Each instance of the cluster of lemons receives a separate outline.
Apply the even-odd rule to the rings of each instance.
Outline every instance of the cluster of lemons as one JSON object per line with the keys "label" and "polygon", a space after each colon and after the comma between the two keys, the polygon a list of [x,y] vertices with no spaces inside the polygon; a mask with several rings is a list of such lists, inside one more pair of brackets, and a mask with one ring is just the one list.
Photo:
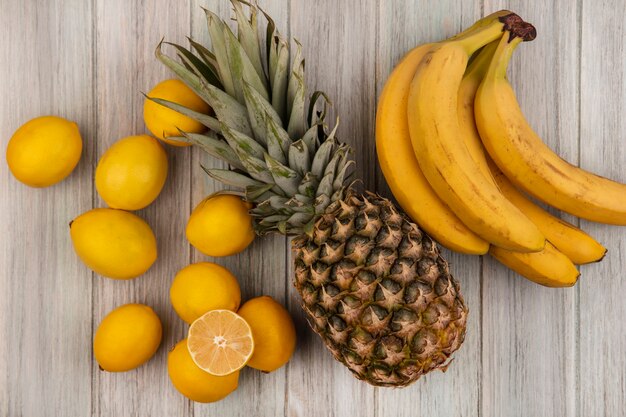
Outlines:
{"label": "cluster of lemons", "polygon": [[[295,328],[287,310],[268,296],[253,298],[241,306],[241,293],[236,278],[225,268],[211,262],[202,262],[187,266],[177,273],[171,287],[170,296],[173,307],[180,317],[190,325],[188,337],[177,344],[168,354],[168,371],[173,384],[183,394],[194,401],[205,402],[217,401],[236,389],[240,370],[246,365],[269,373],[287,363],[295,348]],[[196,121],[146,98],[144,105],[144,122],[154,136],[143,135],[130,136],[117,141],[100,157],[95,174],[95,187],[108,208],[95,208],[80,215],[70,223],[70,234],[76,254],[90,268],[101,275],[115,279],[132,279],[145,273],[157,259],[156,237],[148,223],[132,212],[146,207],[158,197],[166,181],[168,170],[167,153],[157,138],[173,146],[185,146],[189,144],[173,139],[183,132],[198,133],[207,129]],[[79,162],[82,150],[82,140],[76,123],[54,116],[43,116],[29,121],[17,130],[9,142],[6,154],[8,166],[18,180],[31,187],[46,187],[61,181],[71,173]],[[102,370],[117,372],[133,369],[148,361],[158,349],[162,336],[162,323],[151,307],[141,304],[127,304],[114,309],[102,321],[95,334],[94,355]],[[222,194],[207,196],[191,213],[186,229],[186,237],[196,249],[209,256],[227,256],[242,252],[255,237],[249,210],[251,206],[236,195]],[[167,100],[206,114],[211,108],[179,80],[165,80],[153,88],[147,97]]]}

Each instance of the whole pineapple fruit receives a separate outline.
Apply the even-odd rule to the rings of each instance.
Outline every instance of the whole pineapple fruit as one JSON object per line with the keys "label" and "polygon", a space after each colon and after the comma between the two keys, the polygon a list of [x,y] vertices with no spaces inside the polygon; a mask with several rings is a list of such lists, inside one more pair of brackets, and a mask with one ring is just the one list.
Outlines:
{"label": "whole pineapple fruit", "polygon": [[302,298],[302,306],[312,327],[323,339],[329,350],[359,378],[377,386],[406,386],[431,370],[446,367],[451,354],[459,348],[465,337],[467,310],[457,284],[436,244],[389,201],[370,192],[360,193],[352,187],[350,147],[337,141],[334,129],[329,134],[325,121],[328,102],[324,93],[316,92],[307,101],[301,47],[297,42],[291,65],[288,42],[278,33],[272,20],[267,14],[267,41],[262,46],[258,33],[258,7],[238,0],[231,0],[237,20],[237,35],[211,11],[206,12],[213,51],[192,40],[194,52],[175,44],[180,62],[162,53],[160,44],[156,52],[157,57],[209,104],[216,116],[205,115],[161,99],[154,101],[193,118],[210,128],[207,134],[181,132],[180,140],[188,141],[230,164],[232,170],[204,169],[210,176],[226,184],[242,188],[248,201],[253,203],[254,226],[258,234],[274,232],[297,236],[292,242],[295,271],[295,285]]}

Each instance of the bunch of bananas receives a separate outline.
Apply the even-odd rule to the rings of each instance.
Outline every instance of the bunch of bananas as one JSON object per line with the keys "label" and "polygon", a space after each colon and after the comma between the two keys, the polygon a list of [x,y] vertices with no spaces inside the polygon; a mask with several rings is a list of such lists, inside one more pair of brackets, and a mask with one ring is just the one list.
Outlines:
{"label": "bunch of bananas", "polygon": [[601,261],[607,250],[584,231],[552,215],[529,199],[529,195],[560,210],[588,220],[626,226],[626,185],[592,174],[568,163],[552,152],[529,126],[505,75],[513,50],[523,41],[533,40],[537,34],[534,27],[510,11],[500,11],[482,19],[466,30],[441,42],[421,45],[410,51],[396,67],[387,81],[379,100],[376,124],[376,139],[378,158],[387,182],[400,205],[423,229],[445,247],[461,253],[481,255],[488,252],[496,259],[526,278],[543,285],[557,287],[574,285],[580,275],[575,265]]}

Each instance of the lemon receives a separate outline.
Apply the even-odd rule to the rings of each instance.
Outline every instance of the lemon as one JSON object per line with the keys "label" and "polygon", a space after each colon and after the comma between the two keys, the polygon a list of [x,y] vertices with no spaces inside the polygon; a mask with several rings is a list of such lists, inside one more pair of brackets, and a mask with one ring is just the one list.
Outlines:
{"label": "lemon", "polygon": [[218,194],[207,197],[196,206],[191,215],[186,227],[186,236],[190,243],[201,252],[207,255],[216,257],[233,255],[242,251],[254,240],[255,235],[252,225],[252,219],[248,211],[252,207],[238,196],[226,194]]}
{"label": "lemon", "polygon": [[127,210],[138,210],[147,206],[156,199],[163,187],[167,176],[168,166],[167,154],[163,148],[156,139],[146,135],[124,137],[112,145],[104,154],[99,161],[95,175],[96,190],[109,207]]}
{"label": "lemon", "polygon": [[249,324],[239,315],[229,310],[213,310],[206,313],[191,324],[188,333],[187,347],[194,363],[203,370],[215,376],[226,376],[243,368],[249,360],[254,350],[254,341]]}
{"label": "lemon", "polygon": [[52,185],[66,178],[75,168],[80,158],[82,150],[82,140],[76,123],[54,116],[44,116],[30,120],[19,128],[10,139],[6,152],[6,157],[9,168],[15,177],[24,184],[33,187],[44,187]]}
{"label": "lemon", "polygon": [[155,353],[160,345],[162,334],[162,326],[158,317],[150,307],[142,304],[126,304],[111,311],[101,322],[96,332],[93,345],[95,358],[103,370],[114,372],[121,372],[133,369],[148,361]]}
{"label": "lemon", "polygon": [[296,336],[295,327],[291,317],[285,308],[268,296],[262,296],[246,301],[237,313],[251,326],[255,346],[254,352],[247,365],[253,368],[266,372],[274,371],[288,362],[294,352],[296,344]]}
{"label": "lemon", "polygon": [[[154,136],[174,146],[188,146],[189,144],[184,142],[168,139],[169,136],[177,137],[181,135],[179,129],[185,132],[192,133],[200,133],[206,130],[205,126],[193,119],[159,104],[146,98],[144,102],[144,121],[146,126]],[[161,82],[154,87],[147,95],[148,97],[164,99],[178,104],[200,113],[207,114],[210,109],[208,105],[188,87],[182,81],[175,79],[170,79]]]}
{"label": "lemon", "polygon": [[238,388],[239,370],[224,377],[214,376],[202,370],[194,363],[187,347],[187,339],[183,339],[175,345],[168,355],[168,373],[174,387],[182,394],[191,400],[198,402],[206,403],[218,401],[224,398]]}
{"label": "lemon", "polygon": [[70,223],[70,233],[76,253],[86,265],[96,272],[107,277],[119,279],[130,279],[138,276],[147,271],[157,258],[157,249],[155,237],[149,225],[141,218],[131,213],[120,210],[105,208],[97,208],[82,214]]}
{"label": "lemon", "polygon": [[178,272],[174,279],[170,288],[170,298],[173,307],[182,320],[190,324],[195,320],[210,310],[223,309],[235,311],[239,308],[241,297],[240,288],[236,278],[224,267],[210,262],[202,262],[189,265]]}

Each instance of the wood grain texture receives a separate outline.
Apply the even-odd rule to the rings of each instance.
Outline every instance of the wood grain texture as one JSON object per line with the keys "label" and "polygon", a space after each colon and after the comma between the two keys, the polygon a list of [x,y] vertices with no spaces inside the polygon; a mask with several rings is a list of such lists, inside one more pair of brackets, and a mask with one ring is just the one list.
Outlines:
{"label": "wood grain texture", "polygon": [[[623,415],[626,409],[626,336],[624,321],[626,306],[623,295],[626,291],[626,234],[625,229],[583,222],[584,227],[597,237],[608,249],[608,254],[604,261],[587,268],[586,279],[580,283],[579,322],[579,367],[580,383],[579,408],[581,416],[602,416]],[[626,17],[623,12],[623,3],[618,6],[605,1],[594,4],[583,0],[581,38],[580,114],[581,148],[580,161],[581,167],[622,182],[626,182],[626,119],[626,49],[624,45]]]}
{"label": "wood grain texture", "polygon": [[[3,97],[0,107],[0,133],[3,155],[0,165],[0,320],[0,416],[86,415],[91,410],[91,273],[77,262],[69,236],[68,222],[79,213],[91,207],[92,189],[90,174],[94,156],[94,94],[92,7],[89,2],[52,0],[39,4],[35,2],[2,2],[4,22],[0,30],[0,87]],[[48,114],[61,116],[78,123],[84,142],[82,158],[75,172],[64,181],[46,189],[30,188],[18,182],[10,173],[4,159],[4,150],[14,131],[29,119]]]}
{"label": "wood grain texture", "polygon": [[[192,208],[206,196],[223,188],[206,176],[199,166],[224,166],[198,149],[168,147],[170,171],[165,189],[153,205],[137,213],[153,227],[159,244],[159,260],[146,275],[128,282],[109,280],[89,271],[73,253],[67,227],[68,221],[90,208],[104,206],[93,187],[93,169],[108,146],[126,135],[144,133],[141,93],[171,75],[154,57],[154,49],[161,37],[187,46],[186,34],[209,43],[202,5],[223,17],[231,16],[228,0],[197,0],[169,1],[77,0],[24,1],[0,0],[5,23],[0,30],[0,135],[4,150],[11,135],[26,120],[44,114],[58,114],[79,123],[85,144],[81,164],[67,180],[48,189],[31,189],[15,181],[4,162],[0,164],[0,359],[0,416],[280,416],[525,416],[620,416],[626,408],[626,308],[621,295],[626,292],[626,236],[625,229],[582,222],[582,226],[610,249],[604,262],[581,268],[581,282],[573,289],[551,290],[528,282],[493,261],[445,252],[470,309],[467,339],[446,373],[432,373],[406,389],[377,389],[356,380],[344,366],[336,362],[307,324],[292,285],[293,274],[288,239],[280,236],[261,237],[241,255],[211,260],[188,245],[183,231]],[[341,0],[262,0],[260,5],[273,16],[282,33],[302,41],[310,90],[326,90],[334,104],[328,123],[340,116],[339,137],[354,146],[357,171],[366,188],[391,196],[376,163],[373,134],[376,99],[393,67],[412,46],[450,36],[484,14],[507,7],[537,26],[538,38],[520,47],[508,72],[531,124],[553,149],[570,162],[620,181],[626,181],[626,121],[626,54],[623,44],[626,24],[621,0],[530,2],[520,0],[428,1]],[[239,389],[221,403],[199,404],[188,401],[169,383],[166,367],[167,350],[188,331],[169,304],[169,286],[176,272],[190,263],[207,260],[226,266],[239,278],[244,300],[267,293],[291,309],[298,329],[298,349],[289,365],[268,375],[247,368],[241,373]],[[99,371],[92,357],[92,337],[101,319],[112,309],[127,302],[143,302],[154,308],[164,324],[164,340],[155,358],[136,370],[116,375]]]}
{"label": "wood grain texture", "polygon": [[[184,232],[190,189],[189,172],[190,150],[168,147],[169,169],[167,182],[159,198],[147,208],[136,213],[151,225],[157,238],[159,259],[147,273],[131,281],[118,281],[94,275],[94,300],[93,331],[108,312],[120,305],[135,302],[147,304],[155,310],[163,324],[164,332],[162,344],[155,357],[143,366],[125,373],[108,373],[99,371],[96,364],[92,362],[94,377],[93,385],[94,415],[105,416],[189,415],[187,401],[170,386],[166,368],[166,360],[168,349],[183,337],[183,322],[178,319],[169,302],[169,285],[176,272],[188,263],[189,251]],[[143,92],[147,92],[158,82],[170,76],[154,56],[154,49],[163,36],[174,42],[184,42],[189,26],[189,6],[185,2],[173,8],[168,0],[152,0],[148,8],[138,2],[98,0],[96,21],[97,37],[95,50],[97,54],[97,131],[98,155],[102,155],[109,146],[123,137],[146,132],[143,120]],[[105,206],[99,198],[94,205]]]}
{"label": "wood grain texture", "polygon": [[[412,386],[401,390],[380,390],[377,408],[379,416],[387,415],[387,410],[392,409],[400,416],[428,415],[435,409],[439,415],[462,416],[478,415],[480,406],[481,304],[480,292],[481,284],[481,257],[456,254],[444,249],[444,256],[449,260],[452,273],[459,282],[467,305],[470,309],[466,339],[462,347],[454,356],[454,359],[446,373],[434,372],[423,377]],[[386,79],[395,66],[409,50],[420,44],[437,41],[451,36],[472,24],[482,14],[479,2],[466,2],[460,3],[452,0],[436,2],[380,2],[377,54],[377,94],[381,93]],[[379,173],[376,190],[391,197],[384,182],[384,177]],[[446,12],[458,6],[458,13],[451,14]],[[423,16],[431,16],[426,21]]]}
{"label": "wood grain texture", "polygon": [[[545,415],[576,416],[576,288],[564,289],[551,289],[536,285],[511,272],[491,258],[486,258],[483,274],[482,306],[483,311],[482,390],[481,401],[483,416],[538,416]],[[523,44],[517,49],[509,69],[509,76],[528,121],[549,146],[563,157],[574,163],[578,160],[577,88],[578,80],[578,13],[576,4],[568,1],[534,3],[512,0],[485,0],[485,14],[501,9],[511,9],[536,26],[538,34],[535,41]],[[584,271],[581,280],[590,279]]]}

